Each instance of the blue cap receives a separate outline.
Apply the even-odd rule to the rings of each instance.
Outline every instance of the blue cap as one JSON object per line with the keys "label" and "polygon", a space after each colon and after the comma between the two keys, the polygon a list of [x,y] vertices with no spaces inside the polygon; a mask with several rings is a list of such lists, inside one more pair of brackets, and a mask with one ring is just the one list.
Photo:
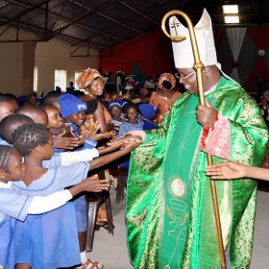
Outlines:
{"label": "blue cap", "polygon": [[144,118],[149,119],[151,118],[156,114],[157,110],[155,106],[148,104],[140,104],[138,107],[141,114]]}
{"label": "blue cap", "polygon": [[114,101],[109,104],[109,108],[114,107],[112,106],[117,106],[121,108],[122,108],[122,104],[118,101]]}
{"label": "blue cap", "polygon": [[58,99],[60,106],[61,114],[63,118],[67,118],[68,116],[72,115],[81,111],[85,111],[87,110],[87,106],[85,102],[82,101],[73,95],[68,93],[65,94],[61,95],[60,95]]}

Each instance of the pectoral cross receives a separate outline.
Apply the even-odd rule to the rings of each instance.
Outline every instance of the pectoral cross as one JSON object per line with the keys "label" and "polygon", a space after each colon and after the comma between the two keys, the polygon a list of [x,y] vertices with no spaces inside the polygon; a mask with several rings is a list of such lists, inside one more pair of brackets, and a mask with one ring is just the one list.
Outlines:
{"label": "pectoral cross", "polygon": [[177,30],[177,29],[180,25],[179,21],[178,23],[177,21],[174,17],[173,22],[171,28],[175,28],[176,37],[177,36],[179,36]]}

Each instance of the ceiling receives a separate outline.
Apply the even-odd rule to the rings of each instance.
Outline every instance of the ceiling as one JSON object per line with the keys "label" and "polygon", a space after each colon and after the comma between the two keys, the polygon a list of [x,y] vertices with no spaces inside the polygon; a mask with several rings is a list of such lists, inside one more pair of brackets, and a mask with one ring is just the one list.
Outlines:
{"label": "ceiling", "polygon": [[[24,0],[0,0],[0,36],[4,34],[10,27],[17,28],[17,32],[21,30],[29,31],[35,34],[35,41],[48,41],[54,38],[64,39],[75,49],[85,46],[95,47],[99,49],[109,48],[123,41],[143,35],[154,29],[159,28],[161,19],[166,12],[172,9],[180,9],[189,14],[194,23],[198,20],[204,6],[208,9],[215,27],[224,27],[224,22],[222,8],[222,3],[239,4],[240,26],[255,27],[268,27],[269,23],[269,0],[245,0],[235,1],[213,0],[127,0],[120,1],[112,0]],[[22,42],[18,37],[13,40],[1,40],[0,42]]]}

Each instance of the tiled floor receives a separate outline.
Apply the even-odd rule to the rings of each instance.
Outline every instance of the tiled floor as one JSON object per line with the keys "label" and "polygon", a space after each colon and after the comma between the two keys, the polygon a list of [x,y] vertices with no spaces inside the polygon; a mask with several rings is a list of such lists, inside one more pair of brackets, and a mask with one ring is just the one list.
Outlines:
{"label": "tiled floor", "polygon": [[251,269],[268,269],[269,267],[269,192],[265,192],[259,191],[258,194],[258,200],[256,220],[255,230],[255,234],[254,249],[252,258]]}
{"label": "tiled floor", "polygon": [[[124,218],[125,203],[117,204],[115,202],[114,192],[112,194],[112,199],[114,215],[114,222],[116,227],[114,236],[111,236],[106,230],[102,229],[95,233],[94,250],[89,257],[99,261],[105,265],[105,269],[131,269],[132,267],[129,262],[126,244],[126,230]],[[251,269],[265,269],[269,268],[269,193],[259,191],[258,196],[258,203],[255,233],[255,238]]]}

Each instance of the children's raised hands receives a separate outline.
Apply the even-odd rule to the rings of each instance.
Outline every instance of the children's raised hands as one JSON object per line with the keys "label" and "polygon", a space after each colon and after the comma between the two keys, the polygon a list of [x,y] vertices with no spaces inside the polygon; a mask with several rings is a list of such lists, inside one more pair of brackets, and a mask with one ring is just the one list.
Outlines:
{"label": "children's raised hands", "polygon": [[100,125],[98,121],[95,121],[93,117],[89,117],[89,115],[88,115],[86,120],[83,126],[80,127],[79,132],[79,133],[83,131],[87,133],[86,134],[87,138],[90,138],[95,140],[94,137],[100,129]]}
{"label": "children's raised hands", "polygon": [[115,137],[117,133],[115,130],[111,130],[113,131],[107,131],[103,133],[98,133],[92,136],[91,138],[97,141],[99,141],[105,139],[109,139]]}
{"label": "children's raised hands", "polygon": [[110,186],[110,182],[109,181],[104,179],[105,180],[100,180],[98,177],[98,175],[94,175],[94,176],[89,177],[82,181],[81,183],[83,186],[84,191],[95,192],[100,192],[104,190],[108,190]]}
{"label": "children's raised hands", "polygon": [[135,138],[137,137],[133,137],[131,138],[127,141],[125,146],[124,149],[125,150],[128,152],[130,152],[137,147],[142,143],[141,139]]}
{"label": "children's raised hands", "polygon": [[55,148],[66,149],[71,150],[79,146],[80,138],[76,137],[66,137],[65,135],[65,131],[53,137],[54,141],[53,145]]}
{"label": "children's raised hands", "polygon": [[142,141],[140,136],[135,136],[131,135],[128,133],[124,135],[124,136],[113,139],[109,142],[106,144],[109,146],[124,142],[124,144],[134,143],[139,142],[139,145]]}

